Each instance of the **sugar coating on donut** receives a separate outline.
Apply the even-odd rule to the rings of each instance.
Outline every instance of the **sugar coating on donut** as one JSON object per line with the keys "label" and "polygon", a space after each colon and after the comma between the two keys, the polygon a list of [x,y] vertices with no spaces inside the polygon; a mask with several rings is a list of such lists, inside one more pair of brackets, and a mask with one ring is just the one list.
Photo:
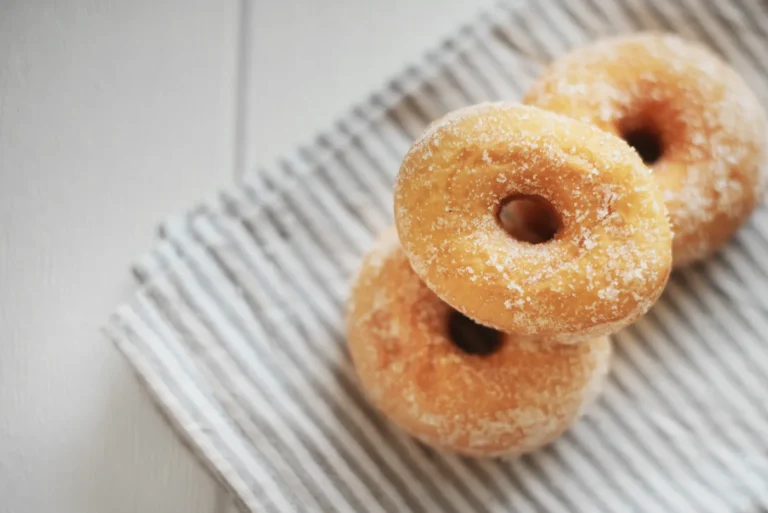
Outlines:
{"label": "sugar coating on donut", "polygon": [[766,144],[766,120],[765,111],[758,98],[739,75],[712,52],[702,46],[671,35],[644,34],[608,39],[578,49],[557,60],[533,85],[525,98],[526,103],[567,115],[619,135],[632,124],[655,130],[664,148],[661,159],[652,165],[669,210],[675,234],[674,257],[676,267],[699,259],[719,248],[742,223],[762,198],[766,179],[763,164]]}
{"label": "sugar coating on donut", "polygon": [[431,292],[411,269],[402,251],[392,244],[394,229],[381,238],[364,261],[350,301],[347,325],[349,347],[355,367],[366,392],[372,402],[398,425],[429,445],[473,456],[509,456],[531,451],[553,440],[572,424],[595,399],[605,381],[611,352],[610,344],[605,337],[577,345],[562,345],[540,340],[513,340],[506,336],[498,351],[485,357],[465,354],[451,340],[446,326],[451,309]]}
{"label": "sugar coating on donut", "polygon": [[[411,148],[402,165],[395,187],[395,219],[404,249],[415,271],[444,301],[476,321],[506,332],[524,335],[540,335],[564,341],[591,339],[617,330],[643,314],[659,296],[670,270],[671,236],[664,206],[646,167],[623,141],[589,126],[533,108],[503,102],[477,105],[455,111],[433,123]],[[521,243],[508,236],[498,223],[498,207],[505,197],[517,194],[542,196],[558,211],[561,226],[553,241],[542,244]]]}
{"label": "sugar coating on donut", "polygon": [[379,235],[374,244],[370,249],[366,257],[366,265],[376,269],[381,268],[394,252],[400,250],[400,242],[398,238],[396,230],[390,229],[386,229]]}

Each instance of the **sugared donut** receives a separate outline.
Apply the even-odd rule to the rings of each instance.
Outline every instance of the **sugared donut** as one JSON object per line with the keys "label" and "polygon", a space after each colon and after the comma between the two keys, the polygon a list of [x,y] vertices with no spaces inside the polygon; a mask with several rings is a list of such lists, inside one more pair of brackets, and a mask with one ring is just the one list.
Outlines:
{"label": "sugared donut", "polygon": [[766,131],[765,112],[758,99],[737,73],[704,47],[673,36],[647,33],[607,40],[578,49],[556,61],[531,88],[523,102],[594,124],[602,129],[623,137],[636,147],[651,168],[664,196],[674,233],[673,250],[675,266],[685,265],[717,250],[745,220],[761,199],[763,186],[760,167],[763,160]]}
{"label": "sugared donut", "polygon": [[400,427],[429,445],[473,456],[510,456],[533,450],[551,441],[567,429],[599,393],[607,374],[611,351],[609,340],[603,337],[580,344],[567,345],[540,341],[514,341],[510,337],[473,323],[440,300],[413,272],[392,229],[382,235],[364,261],[350,298],[347,324],[349,349],[363,387],[371,401]]}
{"label": "sugared donut", "polygon": [[[647,167],[625,141],[589,125],[532,107],[508,103],[475,105],[452,113],[431,125],[405,156],[395,186],[395,219],[399,236],[413,269],[442,300],[477,322],[514,335],[543,337],[564,342],[587,340],[614,332],[638,318],[661,294],[671,268],[671,232],[664,205]],[[509,235],[498,218],[505,205],[520,200],[539,205],[542,217],[554,220],[556,229],[550,239],[540,243]]]}

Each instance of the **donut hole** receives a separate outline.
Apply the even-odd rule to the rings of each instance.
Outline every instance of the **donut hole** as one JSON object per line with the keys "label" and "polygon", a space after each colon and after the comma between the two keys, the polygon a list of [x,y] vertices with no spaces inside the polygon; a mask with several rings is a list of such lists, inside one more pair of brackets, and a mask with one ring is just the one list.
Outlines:
{"label": "donut hole", "polygon": [[663,153],[663,146],[660,133],[653,126],[645,124],[624,130],[622,134],[623,139],[633,148],[634,148],[646,165],[651,165],[657,162],[661,157]]}
{"label": "donut hole", "polygon": [[501,346],[502,342],[502,333],[494,329],[479,324],[457,311],[452,310],[448,319],[448,331],[450,338],[454,345],[467,354],[479,356],[485,356],[490,355],[497,351]]}
{"label": "donut hole", "polygon": [[542,197],[537,195],[515,195],[504,200],[498,212],[498,220],[504,230],[512,237],[517,240],[533,244],[543,243],[553,239],[559,228],[559,222],[557,214],[552,204]]}

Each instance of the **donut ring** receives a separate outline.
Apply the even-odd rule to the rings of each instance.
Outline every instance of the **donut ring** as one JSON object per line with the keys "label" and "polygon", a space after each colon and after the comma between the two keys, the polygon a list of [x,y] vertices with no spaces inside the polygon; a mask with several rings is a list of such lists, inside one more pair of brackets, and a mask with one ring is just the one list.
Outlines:
{"label": "donut ring", "polygon": [[[535,336],[565,342],[591,339],[620,330],[643,314],[661,294],[671,269],[671,234],[662,199],[649,172],[635,152],[621,139],[588,125],[532,107],[506,102],[469,107],[455,112],[432,124],[406,155],[395,184],[395,218],[398,234],[415,273],[445,302],[479,323],[516,336]],[[504,202],[517,197],[535,198],[551,206],[559,225],[551,241],[536,244],[514,239],[502,228],[497,215]]]}
{"label": "donut ring", "polygon": [[431,446],[477,457],[512,456],[531,451],[553,440],[565,431],[594,400],[603,386],[609,367],[611,344],[605,337],[574,345],[514,340],[499,333],[501,344],[491,355],[469,355],[452,342],[448,326],[452,309],[429,290],[413,271],[400,247],[395,231],[391,228],[381,236],[364,260],[350,299],[347,323],[349,350],[366,394],[377,407],[405,431]]}
{"label": "donut ring", "polygon": [[765,153],[766,117],[759,100],[737,73],[706,48],[670,35],[641,34],[628,37],[610,39],[575,50],[555,62],[532,87],[523,102],[594,124],[604,130],[636,141],[640,152],[651,153],[647,160],[663,194],[674,231],[673,252],[676,267],[698,260],[719,249],[745,220],[762,198],[764,178],[759,170]]}

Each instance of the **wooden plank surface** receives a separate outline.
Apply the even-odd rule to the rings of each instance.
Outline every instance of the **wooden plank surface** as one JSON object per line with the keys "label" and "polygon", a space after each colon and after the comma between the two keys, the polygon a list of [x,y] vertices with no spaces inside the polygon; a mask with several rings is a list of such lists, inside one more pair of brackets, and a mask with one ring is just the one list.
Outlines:
{"label": "wooden plank surface", "polygon": [[239,4],[235,1],[143,0],[127,1],[74,0],[69,2],[6,0],[0,3],[0,383],[0,512],[190,512],[211,513],[220,499],[218,487],[181,443],[152,405],[121,356],[98,331],[114,307],[131,288],[128,264],[151,243],[158,220],[184,208],[231,178],[233,166]]}
{"label": "wooden plank surface", "polygon": [[452,33],[490,3],[462,0],[332,0],[321,2],[310,0],[281,0],[278,7],[273,2],[253,2],[247,11],[248,19],[247,54],[243,61],[246,74],[242,109],[245,114],[243,146],[245,169],[272,164],[274,160],[294,150],[297,144],[309,143],[319,130],[328,129],[335,119],[382,87],[408,65],[422,63],[426,50],[434,50],[444,37]]}
{"label": "wooden plank surface", "polygon": [[[275,160],[294,151],[297,145],[310,142],[319,130],[329,129],[336,117],[345,114],[352,105],[367,99],[369,94],[380,89],[396,74],[404,70],[407,65],[421,63],[427,50],[434,50],[443,37],[451,34],[463,23],[468,21],[489,3],[460,0],[329,0],[322,2],[311,0],[282,0],[279,4],[271,2],[250,2],[244,9],[242,44],[241,136],[238,172],[274,164]],[[230,502],[224,509],[226,513],[237,513],[237,508]]]}
{"label": "wooden plank surface", "polygon": [[239,173],[289,152],[409,63],[419,61],[423,51],[476,11],[479,5],[463,0],[434,1],[287,0],[280,2],[177,0],[97,1],[0,0],[0,512],[123,513],[235,511],[232,504],[177,438],[132,375],[127,363],[97,331],[117,303],[133,288],[127,266],[152,243],[156,223],[170,213],[180,212]]}

